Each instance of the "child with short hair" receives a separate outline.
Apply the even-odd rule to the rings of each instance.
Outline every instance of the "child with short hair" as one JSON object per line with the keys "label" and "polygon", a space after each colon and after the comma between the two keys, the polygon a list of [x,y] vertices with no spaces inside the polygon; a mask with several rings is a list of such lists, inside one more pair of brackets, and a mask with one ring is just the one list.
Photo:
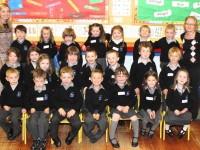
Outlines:
{"label": "child with short hair", "polygon": [[85,43],[83,44],[82,49],[83,51],[87,51],[87,47],[89,47],[95,49],[98,57],[97,59],[97,63],[99,63],[102,67],[104,73],[107,66],[106,63],[106,58],[105,60],[106,54],[106,50],[107,52],[106,46],[106,42],[105,44],[106,39],[106,35],[102,24],[96,23],[92,23],[94,24],[89,25],[89,29],[88,34],[89,35]]}
{"label": "child with short hair", "polygon": [[65,28],[65,29],[62,34],[62,37],[64,41],[61,43],[59,53],[59,54],[58,58],[60,65],[62,61],[65,61],[66,52],[68,48],[68,47],[72,46],[76,46],[79,50],[80,56],[79,63],[82,67],[82,61],[83,63],[81,48],[79,44],[75,41],[76,37],[75,31],[71,28]]}
{"label": "child with short hair", "polygon": [[139,30],[140,39],[139,37],[139,39],[135,41],[133,51],[133,61],[136,62],[137,62],[138,58],[140,57],[139,50],[139,44],[144,41],[146,41],[150,42],[152,48],[151,51],[150,59],[153,60],[155,54],[154,53],[154,44],[150,39],[151,31],[150,27],[146,25],[142,25]]}
{"label": "child with short hair", "polygon": [[81,122],[79,117],[79,113],[80,109],[82,106],[83,99],[82,98],[81,93],[78,88],[75,87],[72,81],[74,77],[74,72],[72,68],[67,66],[61,68],[60,73],[61,84],[57,86],[54,93],[53,94],[52,102],[53,106],[56,110],[53,115],[51,119],[50,129],[51,136],[57,148],[61,146],[61,142],[58,136],[58,132],[59,124],[63,119],[67,118],[72,128],[69,132],[67,137],[65,141],[68,145],[70,145],[77,134],[81,126]]}
{"label": "child with short hair", "polygon": [[152,45],[151,43],[146,41],[147,42],[142,42],[140,43],[138,49],[139,47],[139,52],[140,56],[138,60],[133,62],[131,67],[130,74],[130,80],[131,84],[133,87],[137,95],[139,94],[141,89],[145,73],[150,70],[155,71],[157,73],[156,65],[155,65],[154,61],[149,58],[151,54],[152,50]]}
{"label": "child with short hair", "polygon": [[[107,117],[105,111],[107,103],[108,97],[107,98],[107,93],[105,89],[102,85],[103,77],[103,73],[101,70],[97,69],[96,69],[91,72],[91,81],[92,83],[89,88],[86,89],[85,96],[85,101],[87,112],[86,110],[86,115],[84,120],[83,129],[84,133],[89,137],[91,143],[94,143],[98,141],[105,133],[108,125],[107,121]],[[98,130],[95,134],[91,131],[94,129],[95,125],[96,123],[98,127]]]}
{"label": "child with short hair", "polygon": [[46,85],[45,87],[46,73],[45,71],[40,69],[37,69],[32,71],[33,75],[33,79],[35,86],[30,89],[27,93],[25,100],[26,106],[27,111],[30,111],[30,116],[27,123],[28,126],[27,126],[30,132],[33,139],[33,144],[32,142],[31,149],[33,150],[38,149],[42,149],[42,150],[46,149],[46,137],[49,127],[50,108],[51,96],[50,90]]}
{"label": "child with short hair", "polygon": [[150,123],[151,123],[152,126],[151,127],[148,134],[148,138],[153,138],[154,133],[161,120],[161,109],[160,111],[161,105],[161,91],[158,82],[158,76],[156,72],[152,71],[147,71],[144,77],[144,84],[140,94],[140,99],[139,114],[141,115],[142,123],[141,135],[144,136],[146,132],[147,124]]}
{"label": "child with short hair", "polygon": [[176,75],[174,81],[174,83],[171,89],[170,88],[167,95],[166,102],[168,107],[168,111],[167,111],[165,116],[166,126],[166,131],[168,135],[172,137],[174,134],[173,135],[173,130],[169,127],[172,125],[181,125],[183,126],[182,130],[177,134],[178,138],[182,138],[185,134],[190,123],[191,123],[192,119],[191,107],[192,105],[191,97],[191,93],[189,85],[190,78],[189,80],[189,74],[187,70],[185,69],[179,69],[179,70]]}
{"label": "child with short hair", "polygon": [[125,56],[127,52],[127,45],[125,41],[124,40],[124,31],[122,27],[123,26],[117,25],[115,26],[111,29],[111,37],[112,35],[111,39],[108,44],[108,48],[106,49],[110,50],[114,50],[118,52],[119,54],[119,59],[118,63],[122,65],[124,65],[125,60]]}
{"label": "child with short hair", "polygon": [[134,91],[130,85],[128,80],[129,76],[128,72],[125,67],[120,67],[116,69],[115,74],[115,81],[116,81],[109,89],[109,105],[111,108],[110,112],[111,110],[112,119],[110,129],[110,141],[113,147],[115,148],[119,148],[120,146],[115,137],[115,134],[119,119],[122,118],[130,118],[134,132],[134,135],[132,139],[132,146],[135,147],[138,145],[138,138],[139,124],[137,115],[133,107],[136,103],[137,99],[136,95]]}
{"label": "child with short hair", "polygon": [[17,38],[16,39],[11,45],[11,47],[16,47],[18,49],[21,56],[21,60],[20,62],[24,68],[26,64],[26,62],[27,54],[29,49],[31,46],[32,45],[30,41],[25,38],[27,34],[27,28],[23,25],[18,25],[15,27],[15,31],[14,29]]}
{"label": "child with short hair", "polygon": [[160,60],[161,64],[160,65],[161,69],[166,65],[169,63],[168,53],[170,49],[170,48],[175,47],[179,48],[180,50],[180,46],[179,43],[175,38],[176,31],[175,26],[174,24],[167,24],[166,28],[165,29],[165,37],[163,37],[157,41],[155,41],[154,46],[156,48],[160,48],[161,50],[160,56]]}
{"label": "child with short hair", "polygon": [[[6,72],[6,80],[7,80],[9,84],[6,84],[1,94],[1,103],[2,109],[0,109],[0,125],[2,128],[7,134],[7,136],[8,140],[12,140],[16,138],[21,132],[21,125],[19,121],[22,117],[22,113],[26,113],[26,111],[24,108],[24,91],[23,84],[19,82],[19,74],[18,70],[13,68],[9,68]],[[11,123],[7,123],[6,119],[9,115],[10,117]]]}

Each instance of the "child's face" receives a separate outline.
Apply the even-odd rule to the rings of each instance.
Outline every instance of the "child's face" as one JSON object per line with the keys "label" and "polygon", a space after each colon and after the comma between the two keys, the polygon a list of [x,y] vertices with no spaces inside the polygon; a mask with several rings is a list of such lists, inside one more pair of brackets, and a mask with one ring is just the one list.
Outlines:
{"label": "child's face", "polygon": [[139,53],[142,59],[148,59],[150,57],[151,51],[150,53],[150,48],[148,47],[142,47]]}
{"label": "child's face", "polygon": [[177,80],[178,84],[182,85],[186,85],[185,84],[188,80],[188,76],[186,72],[182,71],[180,71],[177,76]]}
{"label": "child's face", "polygon": [[92,85],[99,86],[103,80],[103,75],[100,73],[93,73],[91,77],[91,82],[94,84]]}
{"label": "child's face", "polygon": [[10,15],[10,11],[8,7],[5,7],[1,9],[0,14],[1,19],[5,20],[9,19]]}
{"label": "child's face", "polygon": [[66,43],[71,43],[73,41],[73,37],[71,36],[65,36],[65,39],[64,39]]}
{"label": "child's face", "polygon": [[71,64],[73,64],[77,62],[78,60],[78,56],[75,54],[68,54],[68,56],[67,61]]}
{"label": "child's face", "polygon": [[167,39],[172,40],[174,39],[175,35],[175,31],[172,29],[167,29],[165,33]]}
{"label": "child's face", "polygon": [[50,30],[43,29],[42,34],[42,38],[43,36],[44,41],[48,41],[50,38]]}
{"label": "child's face", "polygon": [[49,69],[50,63],[48,59],[44,59],[39,63],[41,64],[39,64],[41,69],[45,71],[47,71]]}
{"label": "child's face", "polygon": [[26,34],[24,31],[16,30],[16,33],[15,33],[18,40],[23,40],[25,38]]}
{"label": "child's face", "polygon": [[115,77],[118,84],[125,84],[126,80],[127,82],[128,77],[122,73],[118,74],[117,73],[116,77]]}
{"label": "child's face", "polygon": [[188,18],[185,23],[185,28],[186,32],[196,32],[196,23],[192,18]]}
{"label": "child's face", "polygon": [[149,76],[146,81],[147,84],[149,88],[154,88],[156,85],[158,81],[157,80],[154,76]]}
{"label": "child's face", "polygon": [[150,36],[150,32],[148,28],[141,28],[140,32],[140,36],[143,37],[149,37]]}
{"label": "child's face", "polygon": [[38,53],[35,51],[34,51],[30,53],[30,60],[34,62],[37,62],[39,58],[39,53]]}
{"label": "child's face", "polygon": [[122,32],[119,30],[115,29],[113,32],[113,36],[112,34],[114,40],[120,40],[122,37]]}
{"label": "child's face", "polygon": [[67,86],[68,85],[71,83],[74,78],[70,73],[61,73],[61,74],[60,78],[63,84]]}
{"label": "child's face", "polygon": [[13,73],[9,74],[7,77],[6,75],[6,79],[10,84],[11,85],[16,85],[18,82],[19,78],[19,74],[17,73]]}
{"label": "child's face", "polygon": [[11,52],[8,56],[8,58],[9,62],[13,64],[17,62],[18,58],[16,54],[13,52]]}
{"label": "child's face", "polygon": [[99,27],[92,27],[91,32],[92,36],[96,37],[100,36],[100,31]]}
{"label": "child's face", "polygon": [[87,52],[86,57],[87,62],[90,64],[94,64],[97,58],[97,55],[93,52]]}
{"label": "child's face", "polygon": [[35,84],[36,87],[40,89],[42,89],[42,87],[43,87],[45,83],[45,79],[42,77],[36,77],[38,78],[34,78],[33,80]]}
{"label": "child's face", "polygon": [[119,59],[119,57],[114,53],[109,53],[107,56],[107,60],[109,65],[114,66],[116,63],[117,65],[117,63]]}
{"label": "child's face", "polygon": [[180,61],[180,56],[176,53],[171,53],[169,56],[170,62],[174,64],[177,63],[178,63],[179,59]]}

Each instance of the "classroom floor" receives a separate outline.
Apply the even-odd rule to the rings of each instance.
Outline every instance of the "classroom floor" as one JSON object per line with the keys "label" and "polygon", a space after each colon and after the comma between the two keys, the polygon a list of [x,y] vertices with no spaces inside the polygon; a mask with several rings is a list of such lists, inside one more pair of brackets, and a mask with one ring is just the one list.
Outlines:
{"label": "classroom floor", "polygon": [[[164,142],[163,140],[159,138],[159,129],[157,128],[156,132],[153,138],[154,139],[148,139],[147,136],[142,137],[141,135],[139,138],[139,145],[136,149],[131,146],[131,139],[133,134],[132,130],[129,130],[129,123],[127,120],[125,126],[118,126],[117,131],[116,138],[118,139],[120,146],[119,150],[130,150],[134,149],[141,150],[168,150],[166,149],[175,150],[179,150],[177,149],[186,150],[199,150],[200,148],[200,121],[193,121],[191,125],[191,134],[190,141],[187,141],[186,136],[187,138],[186,134],[181,140],[176,137],[178,131],[174,128],[175,137],[172,138],[167,135],[166,134],[166,139]],[[83,139],[82,143],[78,144],[77,142],[77,138],[73,141],[71,145],[69,146],[65,144],[65,139],[69,130],[69,125],[60,125],[59,132],[59,136],[63,145],[59,148],[54,147],[56,146],[50,144],[50,137],[48,133],[47,142],[47,150],[101,150],[113,150],[113,149],[110,143],[106,143],[105,140],[105,135],[96,143],[94,144],[90,143],[89,139],[83,134]],[[21,140],[21,136],[12,141],[8,141],[6,135],[0,127],[0,150],[29,150],[32,143],[32,140],[30,135],[28,132],[27,139],[27,144],[25,145]],[[176,129],[180,130],[180,127]]]}

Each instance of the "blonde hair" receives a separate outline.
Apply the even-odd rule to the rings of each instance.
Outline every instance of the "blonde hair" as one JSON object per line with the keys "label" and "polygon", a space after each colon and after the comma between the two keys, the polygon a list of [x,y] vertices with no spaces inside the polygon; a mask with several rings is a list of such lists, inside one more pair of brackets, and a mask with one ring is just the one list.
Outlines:
{"label": "blonde hair", "polygon": [[167,24],[166,29],[165,27],[165,32],[168,30],[173,30],[175,33],[175,25],[173,24]]}
{"label": "blonde hair", "polygon": [[[8,31],[12,30],[12,20],[11,22],[12,18],[11,20],[12,16],[11,18],[11,13],[10,13],[10,15],[8,19],[6,20],[6,24],[7,23],[9,28],[7,29],[5,28],[1,19],[0,20],[0,29],[3,30],[7,30],[5,31],[10,30]],[[4,8],[6,7],[9,8],[9,12],[10,12],[12,11],[11,10],[9,6],[9,5],[5,3],[1,3],[0,6],[0,11]]]}
{"label": "blonde hair", "polygon": [[6,72],[6,77],[7,77],[12,74],[17,74],[19,77],[19,71],[17,69],[13,68],[9,68]]}
{"label": "blonde hair", "polygon": [[119,52],[114,50],[109,50],[106,54],[106,56],[109,54],[113,53],[116,54],[117,57],[119,57]]}
{"label": "blonde hair", "polygon": [[73,29],[71,28],[65,28],[65,29],[62,34],[62,38],[65,39],[66,36],[72,36],[72,40],[74,40],[76,37],[76,35]]}
{"label": "blonde hair", "polygon": [[33,52],[35,52],[39,54],[39,56],[41,52],[40,49],[36,46],[31,46],[28,51],[27,54],[27,64],[30,64],[31,63],[30,54]]}
{"label": "blonde hair", "polygon": [[177,47],[173,47],[171,48],[170,48],[168,53],[168,57],[170,57],[170,55],[176,53],[179,57],[180,59],[181,57],[181,52],[179,48]]}
{"label": "blonde hair", "polygon": [[67,66],[63,67],[60,69],[60,75],[61,77],[63,73],[67,73],[71,75],[73,78],[74,76],[74,71],[71,67]]}
{"label": "blonde hair", "polygon": [[141,33],[142,28],[146,28],[150,31],[148,32],[151,33],[151,30],[149,26],[147,25],[142,25],[139,30]]}
{"label": "blonde hair", "polygon": [[100,31],[100,36],[103,43],[105,42],[106,38],[104,29],[102,24],[96,23],[91,24],[93,25],[89,25],[89,31],[88,32],[89,36],[92,36],[92,33],[91,32],[93,27],[98,27]]}
{"label": "blonde hair", "polygon": [[188,16],[185,18],[184,27],[185,29],[186,21],[189,19],[191,19],[196,23],[194,24],[196,28],[196,32],[198,29],[198,21],[196,17],[192,16]]}
{"label": "blonde hair", "polygon": [[46,79],[46,72],[44,70],[40,69],[36,69],[31,72],[33,75],[33,79],[37,78],[41,78]]}
{"label": "blonde hair", "polygon": [[44,26],[43,28],[42,26],[41,33],[39,38],[39,42],[42,43],[43,39],[43,30],[49,30],[50,32],[50,39],[53,44],[55,41],[52,30],[49,26]]}
{"label": "blonde hair", "polygon": [[91,73],[91,77],[96,73],[101,74],[103,78],[103,73],[102,71],[98,69],[94,69]]}
{"label": "blonde hair", "polygon": [[37,67],[35,68],[40,69],[41,69],[40,66],[41,61],[42,61],[46,59],[49,61],[49,69],[47,73],[50,75],[52,74],[52,68],[50,59],[48,54],[43,54],[45,53],[41,54],[37,62]]}

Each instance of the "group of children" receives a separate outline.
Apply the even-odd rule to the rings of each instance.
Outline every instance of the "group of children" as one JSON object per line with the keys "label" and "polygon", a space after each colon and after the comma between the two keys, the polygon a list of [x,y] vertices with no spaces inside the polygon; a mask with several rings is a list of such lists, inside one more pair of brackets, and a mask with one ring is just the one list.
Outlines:
{"label": "group of children", "polygon": [[[150,129],[147,137],[152,138],[155,130],[161,120],[160,112],[161,110],[161,99],[167,104],[168,110],[165,117],[166,123],[166,131],[170,136],[174,135],[170,125],[183,125],[182,130],[178,133],[178,137],[182,138],[186,131],[192,119],[191,108],[191,92],[189,84],[189,73],[179,62],[181,55],[180,47],[178,43],[175,39],[175,26],[170,24],[166,28],[166,37],[154,43],[150,41],[150,28],[145,25],[141,26],[140,31],[140,39],[137,40],[134,47],[134,61],[131,67],[130,76],[124,65],[127,46],[124,37],[123,28],[119,25],[112,27],[111,35],[105,34],[102,24],[95,23],[89,26],[89,37],[81,48],[75,40],[76,36],[74,30],[70,28],[65,29],[62,36],[64,41],[61,44],[58,56],[57,49],[52,32],[50,27],[42,27],[40,39],[36,46],[31,46],[31,43],[25,39],[26,33],[26,28],[22,25],[18,25],[15,29],[17,39],[12,44],[7,53],[7,58],[6,62],[1,69],[1,81],[4,86],[1,96],[0,125],[7,134],[9,140],[15,139],[20,133],[20,121],[22,113],[30,113],[27,125],[33,139],[31,149],[46,149],[46,137],[49,127],[51,136],[57,148],[61,146],[61,142],[58,136],[58,130],[60,121],[67,118],[70,123],[71,128],[65,141],[68,145],[72,143],[78,132],[82,124],[78,114],[83,111],[85,114],[83,126],[83,130],[86,136],[90,139],[91,143],[97,142],[104,134],[108,126],[106,112],[106,106],[110,106],[111,120],[112,118],[109,136],[111,144],[115,148],[121,147],[114,135],[120,118],[130,118],[134,133],[131,144],[134,148],[138,145],[139,129],[138,117],[135,106],[138,107],[138,98],[140,98],[139,111],[142,121],[141,135],[144,136],[147,131],[148,123],[150,123]],[[154,52],[154,48],[161,48],[161,66],[162,70],[158,79],[156,66],[153,60]],[[53,59],[56,54],[60,67],[59,73],[53,71]],[[85,51],[86,64],[82,65],[82,59],[81,50]],[[93,130],[96,123],[98,127],[98,131],[94,134]],[[10,116],[11,123],[6,122],[7,116]],[[51,112],[53,114],[50,119]],[[108,42],[106,46],[106,39]],[[106,58],[108,63],[107,67]]]}

